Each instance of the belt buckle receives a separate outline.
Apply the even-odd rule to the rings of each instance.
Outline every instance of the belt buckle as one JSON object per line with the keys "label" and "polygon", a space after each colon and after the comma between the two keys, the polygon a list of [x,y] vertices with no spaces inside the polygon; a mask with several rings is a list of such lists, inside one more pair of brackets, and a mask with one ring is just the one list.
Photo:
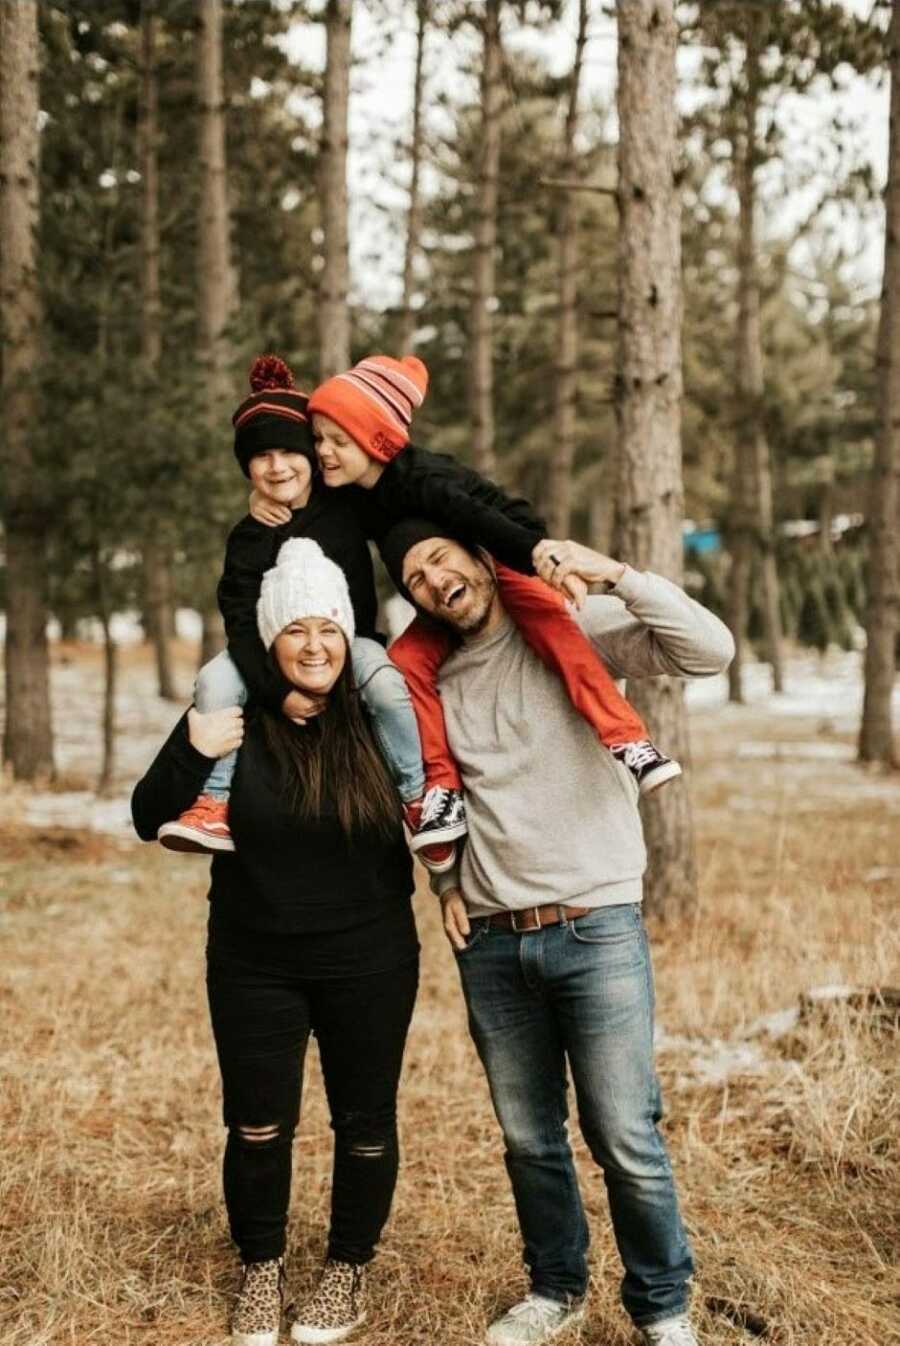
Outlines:
{"label": "belt buckle", "polygon": [[[540,930],[542,928],[539,915],[537,915],[538,910],[535,906],[520,912],[512,911],[510,913],[511,924],[513,932],[518,933],[529,933]],[[517,922],[517,916],[526,914],[527,913],[533,913],[535,918],[535,924],[520,927]]]}

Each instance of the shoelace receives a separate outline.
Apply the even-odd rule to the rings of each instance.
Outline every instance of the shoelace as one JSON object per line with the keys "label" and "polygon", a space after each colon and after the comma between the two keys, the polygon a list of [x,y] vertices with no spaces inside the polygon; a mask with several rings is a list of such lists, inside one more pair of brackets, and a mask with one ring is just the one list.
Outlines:
{"label": "shoelace", "polygon": [[428,793],[424,801],[420,823],[420,827],[432,821],[439,817],[446,807],[450,792],[446,788],[435,786]]}
{"label": "shoelace", "polygon": [[657,760],[660,755],[649,741],[639,741],[625,745],[624,754],[625,764],[632,769],[638,769]]}
{"label": "shoelace", "polygon": [[552,1312],[564,1310],[564,1306],[538,1296],[528,1295],[525,1299],[511,1308],[506,1315],[510,1318],[527,1320],[530,1325],[541,1325]]}

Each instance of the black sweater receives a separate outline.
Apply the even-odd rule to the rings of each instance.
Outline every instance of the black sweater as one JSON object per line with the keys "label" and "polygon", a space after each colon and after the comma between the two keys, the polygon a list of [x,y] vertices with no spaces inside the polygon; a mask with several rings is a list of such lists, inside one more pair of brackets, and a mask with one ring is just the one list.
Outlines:
{"label": "black sweater", "polygon": [[372,490],[358,490],[356,499],[363,525],[368,535],[378,542],[397,521],[415,516],[446,526],[453,536],[472,546],[480,546],[503,563],[523,573],[534,574],[531,556],[534,546],[548,535],[545,523],[524,499],[510,497],[496,484],[451,457],[410,445],[403,449],[387,466]]}
{"label": "black sweater", "polygon": [[218,587],[218,602],[224,619],[229,652],[247,686],[252,699],[276,712],[293,686],[271,665],[258,632],[256,610],[263,573],[275,565],[279,549],[286,539],[305,535],[318,542],[325,554],[338,564],[346,576],[358,635],[374,638],[377,606],[371,557],[355,504],[357,487],[333,492],[319,485],[313,489],[308,505],[293,512],[291,522],[275,527],[261,524],[248,515],[233,528],[227,543],[224,571]]}
{"label": "black sweater", "polygon": [[453,535],[471,546],[481,546],[506,565],[525,574],[533,573],[531,554],[535,544],[546,536],[546,526],[525,500],[507,496],[499,487],[449,456],[408,445],[388,464],[374,488],[367,490],[351,486],[332,489],[316,484],[307,507],[294,511],[290,523],[274,527],[261,524],[248,515],[233,530],[228,539],[224,572],[218,588],[218,600],[225,622],[229,652],[255,701],[276,712],[293,687],[270,664],[257,630],[256,609],[263,573],[275,564],[279,548],[288,537],[309,536],[341,567],[347,578],[358,635],[374,637],[377,603],[367,536],[379,544],[392,526],[403,518],[418,517],[446,526]]}
{"label": "black sweater", "polygon": [[[249,713],[230,798],[229,820],[237,852],[216,854],[211,863],[211,918],[248,931],[304,935],[299,976],[339,976],[388,970],[415,956],[418,947],[410,900],[413,889],[411,861],[399,827],[391,840],[372,833],[348,843],[340,827],[333,802],[326,799],[322,817],[313,823],[302,822],[286,808],[279,768],[266,744],[260,714]],[[182,717],[143,778],[137,783],[132,796],[132,816],[139,837],[153,841],[161,824],[174,819],[196,799],[213,762],[190,745],[186,715]]]}

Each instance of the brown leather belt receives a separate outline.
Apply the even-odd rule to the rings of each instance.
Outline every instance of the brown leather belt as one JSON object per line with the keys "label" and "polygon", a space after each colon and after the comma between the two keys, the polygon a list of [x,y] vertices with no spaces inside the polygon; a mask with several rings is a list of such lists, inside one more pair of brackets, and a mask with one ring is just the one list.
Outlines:
{"label": "brown leather belt", "polygon": [[536,931],[546,926],[557,924],[564,920],[572,920],[587,914],[591,908],[552,904],[520,910],[496,913],[487,918],[490,927],[508,929],[518,933],[526,933]]}

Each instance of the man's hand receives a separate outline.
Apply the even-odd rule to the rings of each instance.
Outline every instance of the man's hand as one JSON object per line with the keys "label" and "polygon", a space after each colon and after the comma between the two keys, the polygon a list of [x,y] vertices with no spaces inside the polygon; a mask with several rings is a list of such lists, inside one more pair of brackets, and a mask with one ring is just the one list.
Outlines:
{"label": "man's hand", "polygon": [[615,585],[625,571],[624,565],[599,552],[571,540],[563,541],[545,539],[534,547],[532,559],[536,572],[548,583],[559,590],[566,592],[570,584],[579,582],[585,586],[604,583]]}
{"label": "man's hand", "polygon": [[466,938],[470,932],[470,925],[464,900],[459,890],[454,888],[449,890],[442,895],[441,900],[444,930],[452,947],[460,952],[466,947]]}
{"label": "man's hand", "polygon": [[273,501],[255,489],[251,493],[249,499],[249,512],[254,519],[267,526],[276,526],[291,522],[292,512],[288,507]]}
{"label": "man's hand", "polygon": [[239,748],[243,738],[243,712],[239,706],[235,706],[202,714],[192,707],[188,713],[188,730],[190,742],[194,748],[206,757],[217,758],[225,755],[234,749]]}
{"label": "man's hand", "polygon": [[308,719],[314,717],[323,711],[327,703],[327,698],[310,695],[298,690],[294,690],[285,697],[282,703],[282,710],[286,717],[299,725],[304,725]]}

